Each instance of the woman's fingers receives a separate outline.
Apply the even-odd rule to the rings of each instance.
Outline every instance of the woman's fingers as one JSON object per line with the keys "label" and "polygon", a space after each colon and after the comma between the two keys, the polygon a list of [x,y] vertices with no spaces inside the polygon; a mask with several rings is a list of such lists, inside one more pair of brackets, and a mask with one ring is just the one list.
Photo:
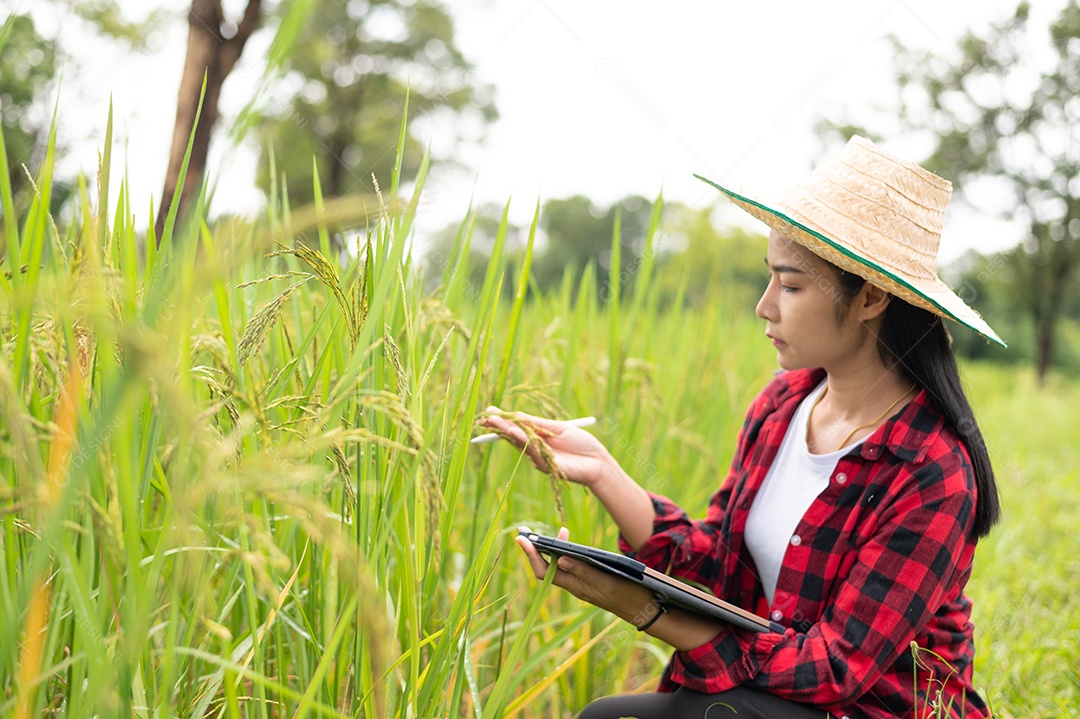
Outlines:
{"label": "woman's fingers", "polygon": [[[526,433],[512,421],[503,418],[495,414],[481,418],[482,424],[498,429],[507,435],[512,443],[519,449],[524,449],[526,455],[534,467],[543,472],[548,472],[549,468],[547,463],[543,458],[538,449],[535,442],[530,442]],[[514,417],[520,420],[527,420],[530,424],[534,424],[532,420],[537,419],[519,412],[515,412]],[[498,407],[489,406],[486,412],[503,412]]]}
{"label": "woman's fingers", "polygon": [[[557,559],[557,569],[553,578],[553,584],[568,591],[579,599],[626,618],[640,614],[639,609],[651,601],[651,594],[648,590],[625,579],[617,578],[582,561],[563,556]],[[535,577],[539,580],[543,580],[549,570],[549,564],[530,541],[525,536],[519,536],[514,539],[525,553]],[[559,530],[557,538],[566,542],[569,538],[569,531],[564,527]],[[628,620],[640,625],[640,620]]]}
{"label": "woman's fingers", "polygon": [[[483,425],[498,429],[511,436],[511,438],[523,445],[527,439],[525,433],[514,423],[495,414],[491,414],[481,418],[480,421]],[[488,407],[486,412],[502,412],[497,407]]]}
{"label": "woman's fingers", "polygon": [[542,580],[545,576],[548,568],[548,564],[539,553],[534,545],[525,537],[519,536],[514,539],[525,554],[535,577]]}
{"label": "woman's fingers", "polygon": [[[557,563],[558,570],[553,582],[557,586],[573,590],[581,584],[583,564],[572,560],[568,557],[563,556],[558,558]],[[526,537],[518,535],[515,540],[525,554],[535,577],[542,580],[548,571],[549,563]],[[569,530],[563,526],[557,534],[557,538],[564,541],[569,541]]]}
{"label": "woman's fingers", "polygon": [[[549,565],[533,544],[526,537],[518,535],[515,540],[524,552],[537,579],[544,579]],[[565,557],[560,557],[557,564],[560,569],[573,568],[577,564]],[[557,538],[564,541],[569,540],[569,531],[566,527],[562,527],[557,534]],[[555,583],[562,587],[557,574]],[[520,530],[529,531],[527,527],[519,527]]]}
{"label": "woman's fingers", "polygon": [[[528,436],[518,425],[513,422],[495,414],[492,414],[481,418],[481,424],[497,429],[507,435],[514,444],[520,448],[525,446],[528,442]],[[486,412],[502,412],[498,408],[493,406],[487,408]]]}
{"label": "woman's fingers", "polygon": [[[554,436],[562,433],[568,426],[565,421],[549,419],[532,415],[518,411],[512,413],[515,420],[519,422],[528,424],[537,429],[540,436]],[[481,421],[490,426],[497,426],[519,438],[523,444],[527,435],[513,422],[498,415],[504,411],[495,406],[488,406],[486,412],[491,413]]]}
{"label": "woman's fingers", "polygon": [[[566,424],[564,421],[551,419],[537,416],[518,411],[514,411],[514,416],[517,420],[527,422],[535,427],[554,432],[560,432],[565,428]],[[487,412],[502,412],[502,410],[494,406],[488,406]]]}

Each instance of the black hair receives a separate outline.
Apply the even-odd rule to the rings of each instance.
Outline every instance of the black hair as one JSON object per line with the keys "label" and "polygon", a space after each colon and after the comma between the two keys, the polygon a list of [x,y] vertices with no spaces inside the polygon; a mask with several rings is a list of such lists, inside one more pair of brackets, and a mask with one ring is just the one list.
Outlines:
{"label": "black hair", "polygon": [[[987,447],[963,389],[949,334],[942,317],[892,295],[885,310],[877,343],[878,354],[887,366],[900,366],[907,375],[929,393],[944,416],[946,424],[964,442],[972,462],[976,481],[977,498],[974,522],[971,528],[971,537],[978,538],[985,537],[1000,517],[1000,501]],[[856,274],[834,267],[838,280],[837,284],[844,304],[849,305],[866,281]]]}

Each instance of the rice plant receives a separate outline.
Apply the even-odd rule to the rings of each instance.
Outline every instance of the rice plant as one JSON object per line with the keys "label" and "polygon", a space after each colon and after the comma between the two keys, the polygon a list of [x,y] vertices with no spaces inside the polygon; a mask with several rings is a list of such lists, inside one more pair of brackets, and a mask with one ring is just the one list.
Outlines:
{"label": "rice plant", "polygon": [[[428,162],[409,197],[397,198],[398,178],[389,178],[387,196],[322,201],[294,211],[280,182],[257,221],[207,224],[204,199],[185,221],[172,214],[161,239],[135,225],[127,184],[110,199],[111,119],[96,183],[81,182],[72,220],[60,225],[49,215],[54,135],[27,205],[16,208],[0,143],[4,253],[0,269],[0,513],[4,525],[0,601],[0,709],[5,715],[134,716],[569,717],[597,695],[653,688],[668,651],[615,619],[533,579],[509,539],[521,523],[553,532],[563,523],[581,541],[614,548],[616,531],[594,499],[576,486],[553,484],[506,444],[469,447],[476,421],[488,404],[559,416],[598,415],[597,434],[641,483],[700,514],[726,470],[745,407],[771,374],[774,361],[755,321],[720,290],[708,306],[665,305],[651,280],[662,202],[656,203],[643,258],[630,277],[601,278],[594,266],[553,292],[530,292],[530,267],[538,208],[523,257],[513,264],[506,254],[506,212],[481,283],[472,283],[466,263],[475,217],[467,214],[438,290],[427,294],[409,243]],[[1046,560],[1038,582],[1028,584],[1024,546],[1050,546],[1058,559],[1075,548],[1064,517],[1077,505],[1074,445],[1057,440],[1076,436],[1075,387],[1066,383],[1046,397],[995,367],[970,367],[993,456],[1003,480],[1008,519],[982,550],[972,589],[981,630],[977,673],[986,694],[1006,716],[1051,716],[1077,697],[1075,601],[1068,597],[1076,563]],[[1059,432],[1038,434],[1030,417],[1036,395]],[[352,251],[343,264],[331,252],[330,233],[341,230]],[[1061,658],[1059,669],[1036,672],[1040,655]],[[1024,699],[1022,685],[1041,681],[1039,697]],[[597,283],[606,280],[610,302],[598,301]],[[1063,512],[1048,512],[1047,495]]]}

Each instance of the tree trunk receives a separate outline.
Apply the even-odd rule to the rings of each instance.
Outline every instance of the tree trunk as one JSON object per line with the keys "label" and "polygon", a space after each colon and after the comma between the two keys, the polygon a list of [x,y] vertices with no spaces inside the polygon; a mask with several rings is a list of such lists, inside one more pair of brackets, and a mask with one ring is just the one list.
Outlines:
{"label": "tree trunk", "polygon": [[1053,330],[1054,322],[1052,317],[1044,315],[1038,319],[1036,328],[1037,340],[1036,350],[1037,354],[1036,364],[1037,368],[1037,378],[1039,386],[1043,386],[1051,364],[1053,349]]}
{"label": "tree trunk", "polygon": [[1040,312],[1036,314],[1037,350],[1037,374],[1039,386],[1043,385],[1052,363],[1055,340],[1055,329],[1064,301],[1064,293],[1069,283],[1069,276],[1075,263],[1074,256],[1061,244],[1053,246],[1055,251],[1051,253],[1051,265],[1048,269],[1048,286],[1043,290],[1046,294]]}
{"label": "tree trunk", "polygon": [[211,133],[219,115],[218,105],[222,84],[236,64],[247,40],[258,27],[261,17],[261,0],[249,0],[242,19],[231,37],[226,37],[223,31],[224,19],[221,0],[192,0],[189,16],[189,31],[187,53],[179,90],[175,126],[163,192],[155,225],[157,240],[160,244],[169,206],[176,191],[181,167],[195,120],[205,75],[206,88],[201,112],[195,134],[184,184],[180,191],[179,217],[187,209],[202,180],[206,167]]}
{"label": "tree trunk", "polygon": [[327,185],[325,189],[325,197],[335,197],[341,195],[344,183],[344,176],[347,170],[344,160],[344,154],[349,145],[348,138],[342,137],[340,133],[332,137],[328,150],[328,161],[330,165]]}

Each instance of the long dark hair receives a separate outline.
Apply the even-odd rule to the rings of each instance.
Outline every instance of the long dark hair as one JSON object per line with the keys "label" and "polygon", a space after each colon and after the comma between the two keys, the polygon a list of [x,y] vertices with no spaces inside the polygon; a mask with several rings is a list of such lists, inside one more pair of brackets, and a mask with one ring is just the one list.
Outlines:
{"label": "long dark hair", "polygon": [[[1000,517],[1000,501],[987,447],[962,387],[958,369],[947,329],[941,317],[893,296],[886,307],[877,344],[879,356],[887,366],[899,365],[911,379],[927,390],[944,416],[946,424],[965,444],[973,465],[977,493],[976,512],[970,534],[975,538],[985,537]],[[834,267],[842,299],[849,305],[866,281],[856,274]]]}

